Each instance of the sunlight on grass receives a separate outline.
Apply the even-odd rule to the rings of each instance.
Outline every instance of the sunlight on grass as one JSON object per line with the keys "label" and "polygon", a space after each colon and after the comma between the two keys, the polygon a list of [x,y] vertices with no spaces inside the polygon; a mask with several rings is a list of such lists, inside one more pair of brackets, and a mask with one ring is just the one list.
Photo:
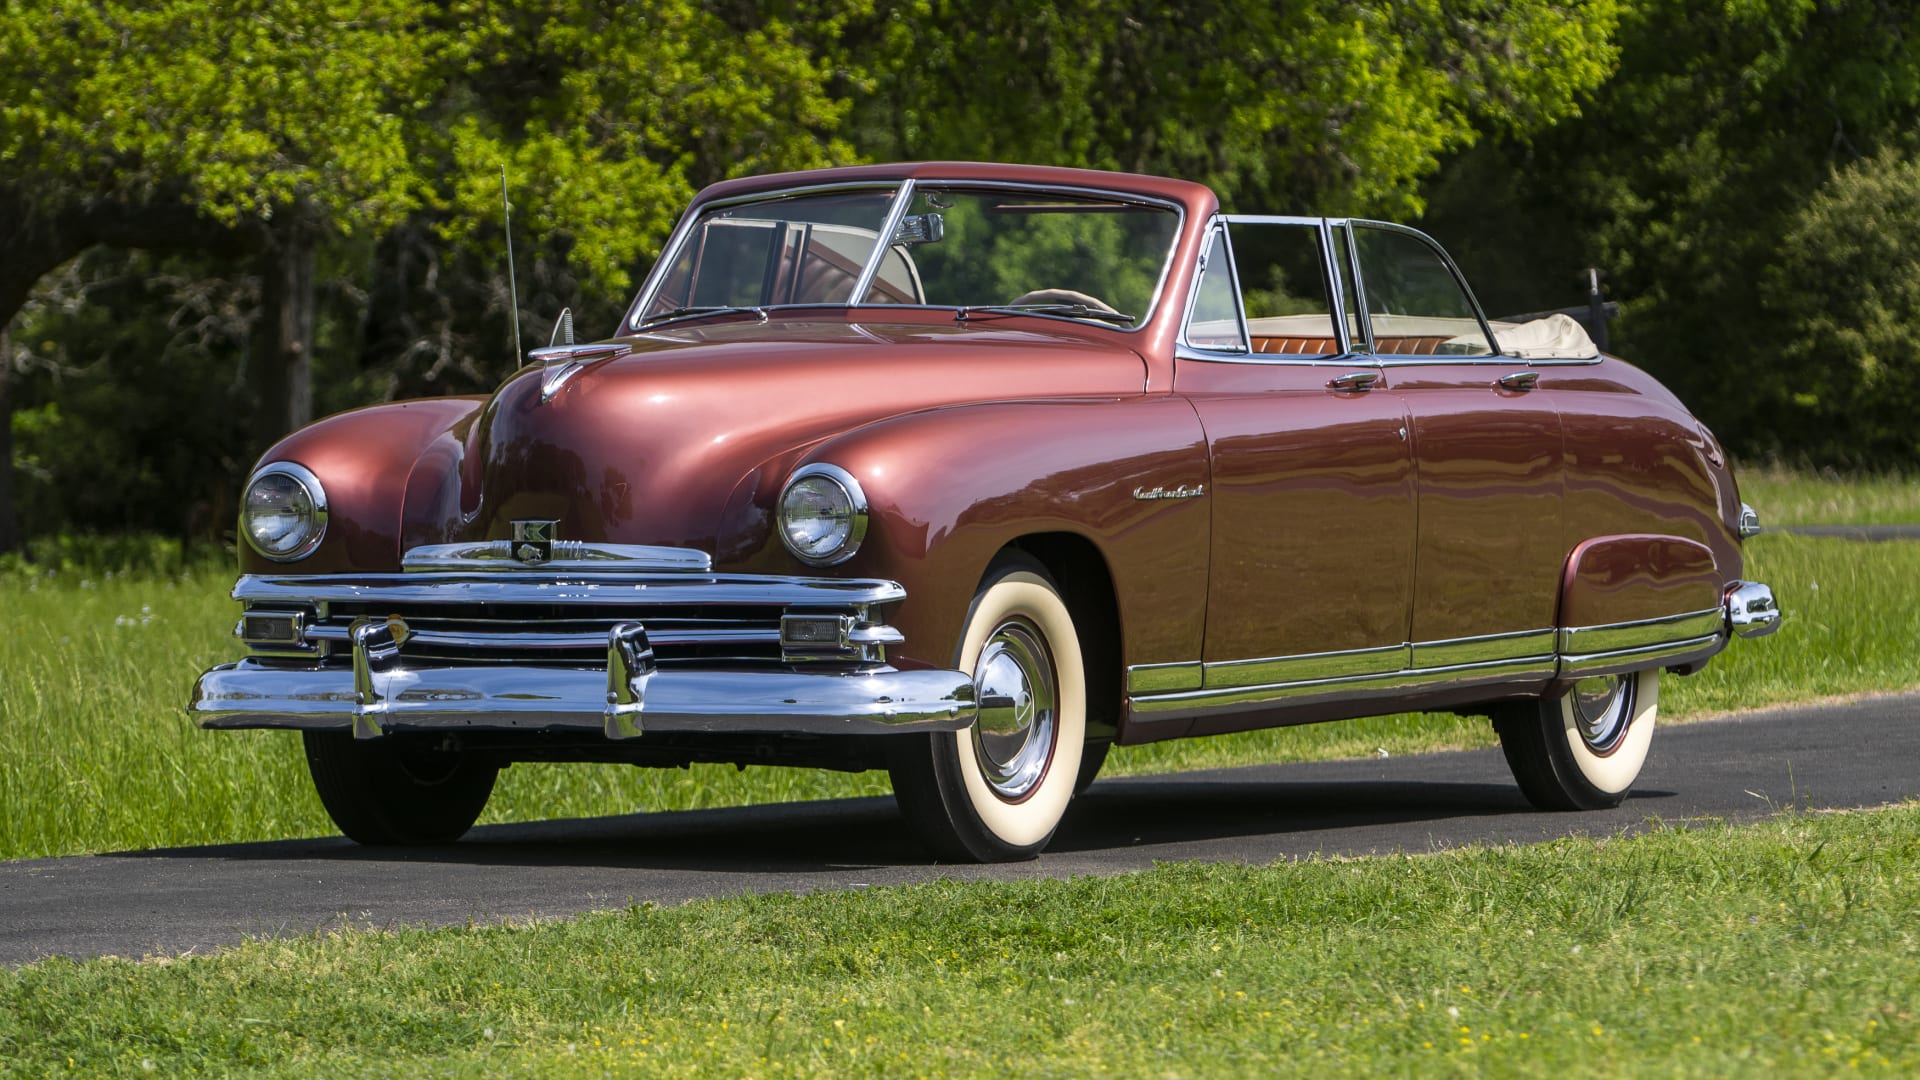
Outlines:
{"label": "sunlight on grass", "polygon": [[1920,476],[1892,471],[1880,474],[1852,475],[1774,465],[1741,465],[1734,470],[1742,499],[1757,509],[1763,525],[1846,524],[1899,524],[1920,523]]}
{"label": "sunlight on grass", "polygon": [[48,960],[0,975],[0,1073],[501,1076],[651,1075],[1544,1076],[1914,1075],[1920,1068],[1914,973],[1920,961],[1920,805],[1877,811],[1779,818],[1749,827],[1655,828],[1645,836],[1260,866],[1191,863],[1071,881],[959,882],[650,905],[515,928],[350,929],[247,944],[211,955],[138,962]]}

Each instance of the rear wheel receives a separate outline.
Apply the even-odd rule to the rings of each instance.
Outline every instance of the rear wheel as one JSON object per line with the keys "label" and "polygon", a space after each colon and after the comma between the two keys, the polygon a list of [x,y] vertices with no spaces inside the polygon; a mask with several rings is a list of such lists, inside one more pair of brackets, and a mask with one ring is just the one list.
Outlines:
{"label": "rear wheel", "polygon": [[972,673],[980,712],[968,730],[897,738],[890,769],[897,802],[924,844],[938,857],[955,861],[1009,861],[1034,857],[1052,838],[1080,777],[1085,734],[1086,683],[1082,653],[1071,614],[1043,567],[1017,554],[997,560],[976,594],[962,644],[958,666]]}
{"label": "rear wheel", "polygon": [[1514,704],[1495,716],[1494,724],[1513,775],[1530,802],[1541,809],[1564,810],[1607,809],[1621,804],[1644,765],[1657,717],[1659,669],[1580,680],[1560,699]]}
{"label": "rear wheel", "polygon": [[320,799],[342,834],[365,845],[422,845],[454,842],[469,829],[485,807],[497,777],[499,767],[437,737],[390,736],[362,741],[345,731],[304,731],[306,758]]}

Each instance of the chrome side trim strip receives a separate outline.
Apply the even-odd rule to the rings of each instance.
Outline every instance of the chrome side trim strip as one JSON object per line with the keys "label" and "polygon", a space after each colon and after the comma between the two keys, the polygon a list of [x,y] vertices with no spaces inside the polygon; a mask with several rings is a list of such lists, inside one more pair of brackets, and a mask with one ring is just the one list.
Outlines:
{"label": "chrome side trim strip", "polygon": [[1723,616],[1721,607],[1672,616],[1622,623],[1566,628],[1559,632],[1559,652],[1569,657],[1630,652],[1680,640],[1710,636],[1719,630]]}
{"label": "chrome side trim strip", "polygon": [[[408,550],[402,558],[402,570],[408,573],[443,571],[512,571],[531,570],[603,573],[699,572],[711,570],[711,555],[696,549],[657,546],[593,543],[577,541],[550,541],[550,552],[536,546],[520,545],[510,539],[484,542],[423,545]],[[524,550],[539,557],[521,559]]]}
{"label": "chrome side trim strip", "polygon": [[[1702,659],[1724,647],[1726,611],[1718,608],[1648,620],[1562,629],[1542,629],[1358,650],[1225,662],[1150,665],[1128,669],[1129,712],[1143,720],[1167,720],[1256,710],[1284,702],[1297,704],[1336,699],[1362,700],[1421,690],[1436,690],[1550,679]],[[1200,685],[1190,685],[1197,670]]]}
{"label": "chrome side trim strip", "polygon": [[1129,694],[1157,694],[1200,689],[1203,684],[1203,665],[1197,662],[1132,666],[1127,670],[1127,690]]}
{"label": "chrome side trim strip", "polygon": [[1556,672],[1556,661],[1550,657],[1420,670],[1401,670],[1380,674],[1250,686],[1211,688],[1193,692],[1129,698],[1132,714],[1146,720],[1166,720],[1258,710],[1285,701],[1300,704],[1337,698],[1354,700],[1395,695],[1417,689],[1441,689],[1528,680],[1549,680]]}
{"label": "chrome side trim strip", "polygon": [[1717,632],[1683,640],[1668,640],[1610,651],[1578,655],[1563,655],[1560,659],[1560,673],[1563,678],[1620,670],[1628,665],[1641,667],[1663,665],[1691,658],[1692,654],[1717,652],[1726,642],[1725,635]]}
{"label": "chrome side trim strip", "polygon": [[1393,673],[1406,669],[1409,646],[1403,644],[1390,647],[1311,654],[1301,656],[1205,663],[1203,685],[1208,690],[1313,682],[1343,678],[1360,678]]}
{"label": "chrome side trim strip", "polygon": [[1504,634],[1413,643],[1411,667],[1415,669],[1438,668],[1525,658],[1550,658],[1555,650],[1555,632],[1552,628]]}

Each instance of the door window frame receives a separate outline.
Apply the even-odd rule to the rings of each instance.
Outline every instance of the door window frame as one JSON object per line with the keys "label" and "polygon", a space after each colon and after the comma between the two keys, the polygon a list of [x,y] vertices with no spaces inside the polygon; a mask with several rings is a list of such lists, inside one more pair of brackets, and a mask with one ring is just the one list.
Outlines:
{"label": "door window frame", "polygon": [[[1312,216],[1216,214],[1206,223],[1207,236],[1201,245],[1201,257],[1204,261],[1217,236],[1220,240],[1220,253],[1224,255],[1243,352],[1225,352],[1191,344],[1186,336],[1205,276],[1217,268],[1204,266],[1195,274],[1181,319],[1176,347],[1176,359],[1215,362],[1305,366],[1378,367],[1378,361],[1369,348],[1357,349],[1351,337],[1343,301],[1343,282],[1334,261],[1331,233],[1333,219]],[[1340,351],[1332,355],[1294,356],[1253,352],[1237,264],[1232,250],[1231,224],[1305,226],[1314,228],[1319,242],[1320,267],[1329,305],[1335,339]],[[1361,297],[1356,280],[1356,297]]]}

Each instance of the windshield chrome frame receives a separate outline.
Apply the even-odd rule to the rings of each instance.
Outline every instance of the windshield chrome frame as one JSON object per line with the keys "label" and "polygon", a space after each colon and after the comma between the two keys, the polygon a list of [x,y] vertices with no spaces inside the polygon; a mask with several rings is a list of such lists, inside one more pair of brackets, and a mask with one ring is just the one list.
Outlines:
{"label": "windshield chrome frame", "polygon": [[[711,210],[741,204],[840,192],[871,190],[893,190],[898,204],[889,208],[886,221],[896,221],[913,187],[913,181],[888,179],[784,188],[752,193],[695,204],[682,215],[661,255],[649,273],[621,325],[623,334],[643,331],[642,318],[701,217]],[[876,275],[887,244],[877,242],[875,252],[863,266],[854,295]],[[807,306],[820,307],[843,307],[851,304],[827,303]],[[787,305],[759,305],[761,310],[773,310]]]}
{"label": "windshield chrome frame", "polygon": [[[916,188],[926,187],[1059,193],[1072,196],[1096,198],[1169,210],[1175,214],[1175,224],[1147,309],[1130,327],[1060,315],[1035,312],[1018,313],[1030,317],[1058,319],[1082,325],[1095,325],[1123,333],[1137,333],[1147,328],[1159,310],[1186,225],[1186,208],[1179,202],[1152,196],[1101,188],[982,179],[947,180],[904,178],[896,180],[862,181],[775,189],[696,204],[683,215],[661,256],[648,275],[621,328],[624,334],[644,331],[641,318],[691,234],[695,223],[711,209],[742,204],[854,190],[895,189],[895,204],[890,208],[879,236],[891,237],[904,217]],[[863,304],[892,244],[880,241],[864,266],[847,301],[788,305],[760,305],[758,310],[875,308],[880,310],[959,311],[968,305],[907,304]]]}

